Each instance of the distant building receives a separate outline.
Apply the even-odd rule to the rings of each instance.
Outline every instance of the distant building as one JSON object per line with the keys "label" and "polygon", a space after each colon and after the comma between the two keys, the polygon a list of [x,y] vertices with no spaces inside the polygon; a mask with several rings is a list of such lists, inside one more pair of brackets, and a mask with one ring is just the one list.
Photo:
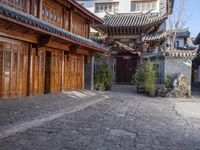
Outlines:
{"label": "distant building", "polygon": [[170,14],[172,11],[172,7],[173,3],[169,2],[172,0],[136,0],[138,1],[134,0],[77,0],[77,1],[89,10],[94,13],[100,17],[104,17],[106,14],[107,13],[113,14],[116,13],[145,13],[150,12],[156,14]]}

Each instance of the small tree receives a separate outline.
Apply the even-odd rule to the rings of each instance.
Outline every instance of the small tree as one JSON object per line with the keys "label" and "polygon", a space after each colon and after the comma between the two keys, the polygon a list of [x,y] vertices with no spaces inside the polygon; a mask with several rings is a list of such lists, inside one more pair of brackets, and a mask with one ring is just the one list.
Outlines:
{"label": "small tree", "polygon": [[107,64],[103,63],[100,67],[98,71],[95,76],[95,86],[97,90],[110,90],[112,83],[112,72],[110,68],[109,68]]}
{"label": "small tree", "polygon": [[186,6],[185,8],[186,1],[184,0],[179,0],[178,7],[177,7],[173,10],[173,14],[170,16],[168,21],[169,21],[170,32],[169,35],[170,39],[170,43],[171,47],[170,48],[174,50],[175,48],[175,42],[177,37],[178,29],[180,29],[184,28],[185,25],[187,20],[186,17],[185,13],[186,11]]}
{"label": "small tree", "polygon": [[144,81],[145,91],[152,95],[155,95],[156,89],[156,69],[153,63],[149,60],[147,60],[147,62],[145,64],[146,71],[145,72],[145,77]]}
{"label": "small tree", "polygon": [[154,95],[156,91],[156,68],[155,68],[153,63],[149,60],[147,60],[147,61],[138,67],[134,76],[133,75],[132,83],[135,83],[137,87],[137,91],[139,92],[143,92],[145,91],[149,93]]}

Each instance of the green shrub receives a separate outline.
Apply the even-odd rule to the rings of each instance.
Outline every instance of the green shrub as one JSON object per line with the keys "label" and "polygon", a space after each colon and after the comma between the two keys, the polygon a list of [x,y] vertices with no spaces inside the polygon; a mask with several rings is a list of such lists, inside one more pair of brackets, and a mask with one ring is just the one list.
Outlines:
{"label": "green shrub", "polygon": [[110,68],[109,68],[107,64],[103,63],[100,67],[98,71],[95,76],[95,86],[96,90],[110,90],[112,83],[112,72]]}
{"label": "green shrub", "polygon": [[150,94],[155,95],[156,89],[156,69],[153,63],[149,60],[147,60],[147,62],[145,64],[145,77],[144,81],[145,91],[149,93]]}
{"label": "green shrub", "polygon": [[171,76],[169,75],[167,75],[164,82],[165,87],[169,89],[172,88],[173,88],[173,80]]}
{"label": "green shrub", "polygon": [[132,79],[132,83],[136,84],[137,88],[138,91],[141,92],[146,91],[148,93],[155,94],[156,90],[156,68],[155,68],[153,63],[149,60],[147,60],[147,61],[140,65],[137,69],[135,74]]}
{"label": "green shrub", "polygon": [[136,69],[136,71],[135,75],[133,75],[131,83],[138,85],[139,84],[143,84],[144,83],[145,75],[145,64],[146,63],[142,64]]}

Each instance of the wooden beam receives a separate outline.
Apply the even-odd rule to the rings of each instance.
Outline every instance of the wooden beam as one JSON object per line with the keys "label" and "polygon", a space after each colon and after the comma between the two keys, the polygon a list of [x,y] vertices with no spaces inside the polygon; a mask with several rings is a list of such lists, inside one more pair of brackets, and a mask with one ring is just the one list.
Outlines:
{"label": "wooden beam", "polygon": [[78,47],[74,45],[73,45],[69,47],[69,53],[71,54],[75,54],[77,51]]}
{"label": "wooden beam", "polygon": [[43,35],[41,36],[40,36],[38,40],[38,44],[39,48],[42,47],[43,47],[47,46],[50,41],[51,37],[52,36]]}
{"label": "wooden beam", "polygon": [[33,36],[26,34],[21,33],[16,31],[10,30],[8,31],[4,29],[0,28],[0,36],[6,37],[10,38],[24,41],[33,43],[37,43],[37,37],[35,36]]}

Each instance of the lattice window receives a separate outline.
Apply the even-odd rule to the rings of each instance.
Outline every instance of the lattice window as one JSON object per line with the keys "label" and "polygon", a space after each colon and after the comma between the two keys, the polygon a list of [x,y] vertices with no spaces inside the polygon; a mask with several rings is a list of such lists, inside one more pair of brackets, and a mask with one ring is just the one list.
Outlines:
{"label": "lattice window", "polygon": [[42,16],[44,20],[57,26],[62,27],[62,13],[63,15],[62,11],[63,9],[61,8],[63,7],[58,4],[52,1],[46,1],[48,0],[44,1],[43,5]]}
{"label": "lattice window", "polygon": [[9,51],[5,52],[4,53],[4,69],[6,70],[10,70],[11,68],[11,52]]}
{"label": "lattice window", "polygon": [[28,6],[27,8],[29,1],[30,0],[0,0],[0,3],[14,8],[25,12],[28,12]]}

